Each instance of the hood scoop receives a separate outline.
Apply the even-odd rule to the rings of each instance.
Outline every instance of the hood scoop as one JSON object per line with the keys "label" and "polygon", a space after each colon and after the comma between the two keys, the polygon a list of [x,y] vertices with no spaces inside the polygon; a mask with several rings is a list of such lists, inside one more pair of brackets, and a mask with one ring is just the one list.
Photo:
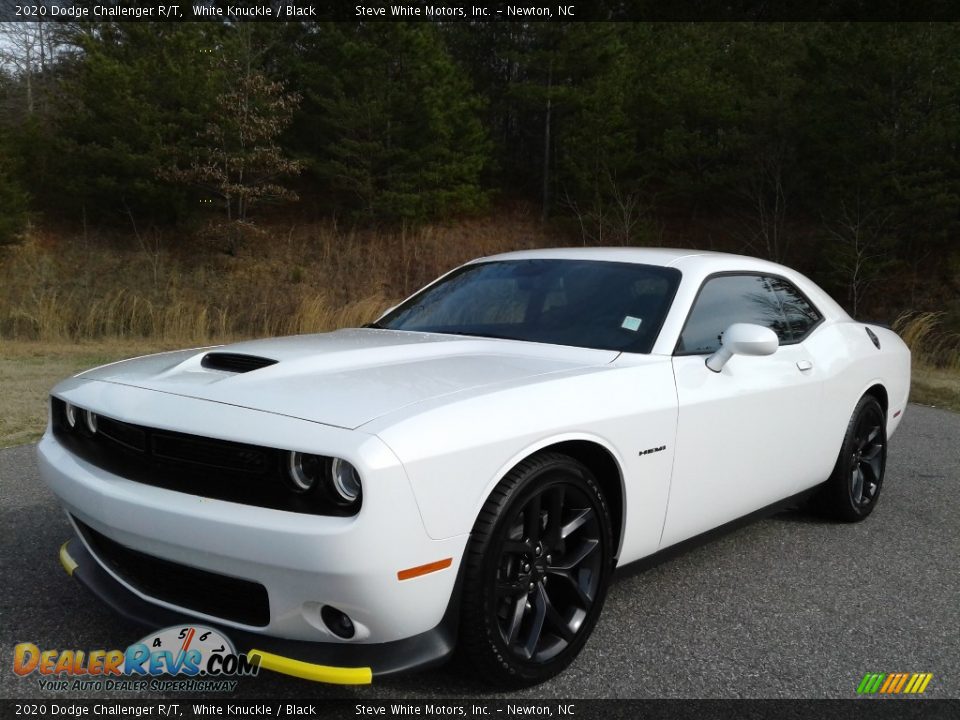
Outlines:
{"label": "hood scoop", "polygon": [[238,373],[244,373],[270,366],[275,364],[279,361],[273,359],[251,355],[221,352],[211,352],[202,357],[201,366],[207,369]]}

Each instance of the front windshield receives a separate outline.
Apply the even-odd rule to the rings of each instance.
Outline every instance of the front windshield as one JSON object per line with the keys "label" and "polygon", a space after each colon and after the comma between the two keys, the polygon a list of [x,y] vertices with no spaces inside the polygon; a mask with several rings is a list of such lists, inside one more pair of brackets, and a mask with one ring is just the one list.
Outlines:
{"label": "front windshield", "polygon": [[419,293],[381,319],[377,326],[387,329],[510,339],[598,349],[646,353],[650,352],[680,279],[680,273],[676,269],[631,263],[580,260],[530,259],[484,262],[465,266]]}

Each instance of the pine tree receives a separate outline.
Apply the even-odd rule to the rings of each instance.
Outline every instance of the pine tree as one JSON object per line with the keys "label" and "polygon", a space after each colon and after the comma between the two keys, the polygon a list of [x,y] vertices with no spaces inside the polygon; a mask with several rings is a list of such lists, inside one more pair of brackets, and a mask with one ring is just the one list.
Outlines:
{"label": "pine tree", "polygon": [[471,92],[463,73],[452,61],[435,27],[427,24],[375,23],[361,26],[324,26],[308,37],[307,55],[297,71],[297,82],[305,88],[303,109],[292,135],[299,148],[313,157],[309,170],[332,197],[366,219],[424,219],[475,210],[485,205],[486,195],[480,185],[480,175],[489,158],[489,146],[479,118],[480,103]]}

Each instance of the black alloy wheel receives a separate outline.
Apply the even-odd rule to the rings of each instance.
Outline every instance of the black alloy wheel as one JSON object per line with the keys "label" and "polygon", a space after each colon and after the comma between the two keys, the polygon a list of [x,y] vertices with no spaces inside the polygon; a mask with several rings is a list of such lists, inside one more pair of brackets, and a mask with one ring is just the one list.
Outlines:
{"label": "black alloy wheel", "polygon": [[887,446],[886,427],[886,417],[882,407],[875,397],[866,394],[859,402],[848,424],[843,443],[833,472],[817,498],[820,506],[826,513],[841,521],[856,522],[865,519],[873,510],[878,500],[885,472]]}
{"label": "black alloy wheel", "polygon": [[879,491],[884,472],[886,443],[884,429],[884,417],[877,407],[875,412],[865,412],[859,417],[854,435],[853,449],[851,457],[851,474],[850,485],[852,502],[856,507],[863,508],[873,503]]}
{"label": "black alloy wheel", "polygon": [[461,642],[466,655],[486,678],[500,684],[523,686],[541,682],[561,672],[577,655],[593,629],[603,604],[613,563],[610,519],[605,500],[588,469],[569,457],[548,452],[526,460],[506,476],[488,500],[477,521],[467,553]]}

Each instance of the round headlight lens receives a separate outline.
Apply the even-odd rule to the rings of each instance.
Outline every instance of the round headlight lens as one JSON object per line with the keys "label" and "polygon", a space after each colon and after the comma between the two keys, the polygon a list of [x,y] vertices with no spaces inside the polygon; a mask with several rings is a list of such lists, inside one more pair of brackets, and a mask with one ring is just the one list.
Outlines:
{"label": "round headlight lens", "polygon": [[91,411],[87,410],[83,412],[85,424],[87,428],[91,434],[95,434],[97,431],[97,415]]}
{"label": "round headlight lens", "polygon": [[360,495],[361,491],[361,481],[359,475],[354,467],[348,461],[336,458],[332,461],[331,472],[333,487],[340,499],[348,503],[352,503],[356,501]]}
{"label": "round headlight lens", "polygon": [[68,426],[72,429],[76,428],[77,420],[77,408],[73,405],[69,403],[65,403],[65,415]]}
{"label": "round headlight lens", "polygon": [[317,456],[298,452],[289,452],[288,457],[288,475],[294,492],[303,493],[307,492],[315,487],[321,475],[321,461]]}

